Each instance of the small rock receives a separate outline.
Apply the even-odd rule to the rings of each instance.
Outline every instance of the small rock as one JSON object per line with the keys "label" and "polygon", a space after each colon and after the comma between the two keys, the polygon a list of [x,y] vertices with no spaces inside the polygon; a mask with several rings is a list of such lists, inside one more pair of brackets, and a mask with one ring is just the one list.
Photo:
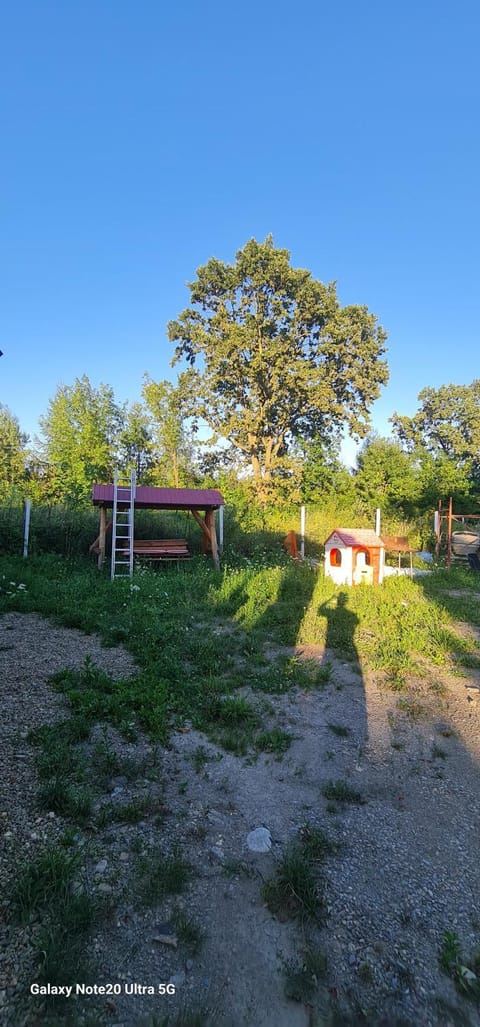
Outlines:
{"label": "small rock", "polygon": [[167,934],[159,934],[153,937],[152,941],[158,944],[161,944],[176,948],[178,943],[178,940],[176,936],[172,934]]}
{"label": "small rock", "polygon": [[181,971],[174,974],[170,977],[169,983],[174,985],[176,987],[181,987],[185,983],[186,979],[186,975],[184,971]]}
{"label": "small rock", "polygon": [[264,853],[270,851],[272,843],[270,832],[267,828],[260,827],[253,830],[248,834],[246,840],[247,846],[251,852]]}
{"label": "small rock", "polygon": [[225,859],[225,855],[223,849],[219,846],[212,846],[209,850],[209,854],[215,859],[221,863],[223,863]]}
{"label": "small rock", "polygon": [[94,872],[97,875],[101,875],[105,873],[108,863],[107,859],[103,859],[99,861],[95,867]]}
{"label": "small rock", "polygon": [[128,779],[125,775],[121,775],[116,777],[112,778],[112,784],[114,788],[119,787],[123,789],[128,783]]}
{"label": "small rock", "polygon": [[187,971],[191,971],[192,970],[194,965],[194,961],[191,959],[187,959],[185,965],[185,967]]}
{"label": "small rock", "polygon": [[124,862],[129,860],[130,857],[128,852],[122,851],[119,856],[119,859]]}
{"label": "small rock", "polygon": [[106,883],[99,883],[97,891],[103,894],[110,894],[114,891],[113,890],[112,886]]}

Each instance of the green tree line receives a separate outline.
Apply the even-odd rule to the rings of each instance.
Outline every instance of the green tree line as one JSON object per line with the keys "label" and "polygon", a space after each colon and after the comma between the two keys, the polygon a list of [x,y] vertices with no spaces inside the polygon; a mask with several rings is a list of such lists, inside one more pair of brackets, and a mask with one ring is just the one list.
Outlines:
{"label": "green tree line", "polygon": [[[370,514],[377,505],[387,513],[410,518],[429,510],[451,494],[466,513],[480,504],[480,382],[423,389],[415,416],[392,415],[393,438],[381,438],[371,432],[370,408],[388,379],[384,329],[365,306],[340,307],[335,284],[316,282],[309,271],[291,267],[289,251],[275,248],[270,236],[262,243],[250,240],[230,265],[211,257],[189,285],[191,303],[167,328],[174,347],[172,363],[181,366],[175,382],[144,377],[140,402],[119,404],[110,385],[93,386],[87,375],[57,389],[40,421],[40,437],[29,440],[9,407],[0,404],[0,485],[3,502],[29,496],[36,502],[87,506],[93,481],[111,482],[115,468],[125,472],[135,468],[138,483],[176,487],[218,485],[231,502],[255,499],[260,505],[339,500],[343,507]],[[362,442],[354,470],[348,470],[339,458],[342,433]]]}

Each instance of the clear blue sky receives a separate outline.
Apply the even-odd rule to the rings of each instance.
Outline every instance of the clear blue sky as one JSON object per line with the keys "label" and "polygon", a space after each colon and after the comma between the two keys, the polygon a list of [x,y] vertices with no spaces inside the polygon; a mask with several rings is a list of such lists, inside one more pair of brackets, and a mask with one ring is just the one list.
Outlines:
{"label": "clear blue sky", "polygon": [[138,398],[143,371],[155,378],[171,375],[165,326],[189,301],[185,284],[212,254],[229,261],[248,238],[273,233],[275,243],[291,250],[293,264],[309,268],[320,280],[337,280],[341,303],[366,303],[388,331],[391,381],[373,410],[374,428],[384,433],[392,410],[413,414],[419,389],[478,378],[479,188],[479,10],[477,2],[387,2],[247,0],[241,3],[83,0],[79,3],[19,0],[3,6],[0,27],[0,350],[0,396],[31,434],[59,383],[70,384],[83,373],[112,385],[119,400]]}

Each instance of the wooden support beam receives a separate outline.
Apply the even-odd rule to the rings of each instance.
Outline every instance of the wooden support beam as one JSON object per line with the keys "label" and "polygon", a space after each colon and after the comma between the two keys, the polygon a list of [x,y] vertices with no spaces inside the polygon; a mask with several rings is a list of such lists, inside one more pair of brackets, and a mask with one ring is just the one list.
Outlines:
{"label": "wooden support beam", "polygon": [[208,545],[210,542],[210,533],[206,523],[197,510],[192,509],[191,511],[192,515],[197,522],[200,526],[202,530],[203,536],[203,541]]}
{"label": "wooden support beam", "polygon": [[212,507],[205,511],[205,519],[195,510],[191,510],[192,515],[202,529],[203,537],[203,552],[211,551],[214,565],[216,569],[220,569],[218,546],[216,534],[215,517],[215,511]]}
{"label": "wooden support beam", "polygon": [[220,566],[216,533],[215,514],[215,510],[211,508],[206,511],[205,521],[209,531],[211,549],[213,562],[216,570],[220,570]]}

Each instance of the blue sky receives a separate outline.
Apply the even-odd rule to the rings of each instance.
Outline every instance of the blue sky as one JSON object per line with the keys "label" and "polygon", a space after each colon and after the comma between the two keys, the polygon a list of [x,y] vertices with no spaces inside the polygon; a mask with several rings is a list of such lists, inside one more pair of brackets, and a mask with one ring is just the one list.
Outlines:
{"label": "blue sky", "polygon": [[229,261],[248,238],[273,233],[275,244],[291,249],[293,265],[307,267],[321,281],[337,280],[340,302],[367,304],[387,330],[391,381],[372,411],[373,426],[382,433],[393,410],[413,414],[420,388],[478,378],[479,182],[479,7],[473,2],[318,2],[182,3],[84,0],[80,3],[18,1],[3,8],[0,23],[0,350],[0,399],[17,415],[24,430],[33,433],[57,386],[85,373],[96,383],[111,383],[119,400],[138,399],[144,371],[156,378],[172,375],[165,326],[188,302],[186,283],[212,254]]}

